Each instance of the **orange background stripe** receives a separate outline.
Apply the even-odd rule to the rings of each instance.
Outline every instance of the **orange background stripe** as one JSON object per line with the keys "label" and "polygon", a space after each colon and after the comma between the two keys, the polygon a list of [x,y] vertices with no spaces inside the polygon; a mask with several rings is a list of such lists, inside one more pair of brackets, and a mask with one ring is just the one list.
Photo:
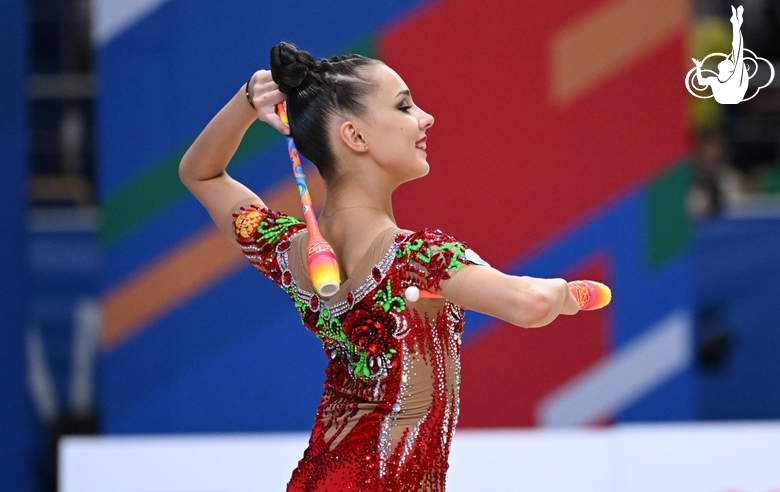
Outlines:
{"label": "orange background stripe", "polygon": [[[101,343],[104,350],[111,350],[186,302],[248,264],[240,250],[234,245],[214,226],[210,225],[175,246],[142,269],[106,293],[102,300],[103,316],[103,327]],[[267,207],[302,218],[299,196],[292,180],[285,179],[261,195]],[[324,183],[313,167],[307,170],[309,190],[315,206],[322,204],[324,197]]]}
{"label": "orange background stripe", "polygon": [[578,19],[555,35],[550,44],[552,75],[551,99],[555,102],[564,106],[600,84],[675,34],[687,24],[689,13],[689,2],[685,0],[620,0],[608,4]]}

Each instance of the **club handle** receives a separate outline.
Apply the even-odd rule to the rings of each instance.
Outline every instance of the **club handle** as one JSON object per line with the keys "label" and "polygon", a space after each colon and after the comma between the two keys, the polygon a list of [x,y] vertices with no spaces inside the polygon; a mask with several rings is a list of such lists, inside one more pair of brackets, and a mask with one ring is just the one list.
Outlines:
{"label": "club handle", "polygon": [[[307,253],[307,264],[311,280],[317,293],[324,297],[329,297],[335,294],[340,288],[340,278],[339,267],[336,256],[332,248],[320,233],[299,154],[292,136],[287,136],[287,142],[288,152],[291,162],[303,210],[304,218],[309,234],[309,243]],[[284,124],[289,126],[289,121],[283,102],[276,105],[278,115]]]}

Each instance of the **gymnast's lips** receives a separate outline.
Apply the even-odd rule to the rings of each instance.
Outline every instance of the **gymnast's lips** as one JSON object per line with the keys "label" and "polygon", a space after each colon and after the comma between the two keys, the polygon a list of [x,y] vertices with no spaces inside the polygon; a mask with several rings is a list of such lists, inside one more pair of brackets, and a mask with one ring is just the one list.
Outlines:
{"label": "gymnast's lips", "polygon": [[419,140],[415,143],[415,147],[422,150],[426,150],[426,146],[427,136],[425,136]]}

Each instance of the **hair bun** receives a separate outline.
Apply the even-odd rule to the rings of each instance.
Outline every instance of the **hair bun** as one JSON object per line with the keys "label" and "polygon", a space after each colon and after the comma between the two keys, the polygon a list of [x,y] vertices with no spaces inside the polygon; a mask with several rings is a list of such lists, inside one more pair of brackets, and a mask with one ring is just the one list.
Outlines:
{"label": "hair bun", "polygon": [[274,82],[278,84],[279,90],[283,93],[288,94],[303,84],[310,70],[315,64],[313,56],[309,52],[301,50],[294,44],[281,42],[271,48],[271,71]]}

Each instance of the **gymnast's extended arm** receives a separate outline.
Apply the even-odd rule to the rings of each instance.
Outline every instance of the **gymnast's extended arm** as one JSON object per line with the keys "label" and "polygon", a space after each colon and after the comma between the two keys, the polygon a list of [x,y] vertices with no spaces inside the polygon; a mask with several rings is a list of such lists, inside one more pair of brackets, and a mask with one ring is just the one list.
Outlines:
{"label": "gymnast's extended arm", "polygon": [[468,265],[458,272],[450,279],[441,282],[441,293],[446,298],[466,309],[481,312],[521,327],[532,328],[544,326],[550,323],[560,314],[572,315],[578,312],[580,308],[566,281],[562,279],[545,279],[522,276],[507,275],[491,267],[478,265]]}

